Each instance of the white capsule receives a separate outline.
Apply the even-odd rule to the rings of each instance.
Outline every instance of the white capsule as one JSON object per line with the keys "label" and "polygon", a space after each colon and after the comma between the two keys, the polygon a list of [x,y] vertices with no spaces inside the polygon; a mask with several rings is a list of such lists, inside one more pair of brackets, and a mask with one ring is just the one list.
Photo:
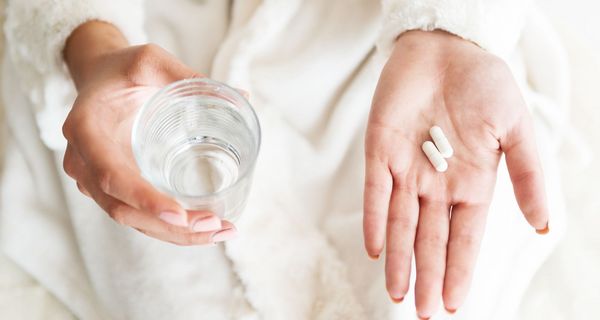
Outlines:
{"label": "white capsule", "polygon": [[448,169],[448,164],[436,147],[433,142],[429,141],[425,141],[422,145],[422,149],[425,154],[431,163],[438,172],[444,172]]}
{"label": "white capsule", "polygon": [[444,158],[450,158],[453,154],[453,149],[445,135],[442,130],[439,126],[432,126],[429,132],[432,139],[440,153]]}

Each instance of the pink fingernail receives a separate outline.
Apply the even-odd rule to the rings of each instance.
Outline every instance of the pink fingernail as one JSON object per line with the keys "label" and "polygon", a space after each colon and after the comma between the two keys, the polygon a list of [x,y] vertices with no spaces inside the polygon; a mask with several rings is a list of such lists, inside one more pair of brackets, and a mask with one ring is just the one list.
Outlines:
{"label": "pink fingernail", "polygon": [[174,212],[164,211],[166,212],[161,212],[159,215],[159,219],[163,220],[163,221],[172,225],[179,226],[186,226],[188,225],[186,217],[185,217],[178,213]]}
{"label": "pink fingernail", "polygon": [[197,232],[203,232],[216,230],[221,229],[222,226],[221,221],[217,216],[211,216],[213,215],[201,218],[200,218],[193,222],[192,225],[192,231]]}
{"label": "pink fingernail", "polygon": [[214,242],[220,242],[229,240],[234,238],[237,234],[237,230],[234,228],[229,228],[217,232],[212,235],[211,237],[211,241]]}

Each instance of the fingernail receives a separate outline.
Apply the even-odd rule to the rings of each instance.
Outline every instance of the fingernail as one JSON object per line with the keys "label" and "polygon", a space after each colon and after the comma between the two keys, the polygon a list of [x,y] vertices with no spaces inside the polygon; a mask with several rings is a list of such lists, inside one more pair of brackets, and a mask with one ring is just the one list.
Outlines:
{"label": "fingernail", "polygon": [[446,310],[449,314],[453,314],[456,313],[457,309],[453,309],[445,308]]}
{"label": "fingernail", "polygon": [[402,302],[403,302],[404,298],[404,297],[399,298],[395,298],[390,296],[391,299],[393,303],[398,304]]}
{"label": "fingernail", "polygon": [[211,215],[206,217],[200,218],[196,220],[192,223],[192,231],[197,232],[203,232],[217,230],[221,228],[222,227],[221,220],[216,216]]}
{"label": "fingernail", "polygon": [[431,318],[429,317],[422,317],[417,314],[417,318],[420,320],[428,320]]}
{"label": "fingernail", "polygon": [[375,255],[368,254],[369,259],[374,260],[374,261],[379,259],[380,254],[379,256],[379,254]]}
{"label": "fingernail", "polygon": [[549,231],[549,227],[548,223],[547,223],[545,228],[543,229],[536,229],[536,233],[542,235],[544,235],[548,233]]}
{"label": "fingernail", "polygon": [[211,237],[211,241],[214,242],[220,242],[229,240],[234,238],[237,234],[237,230],[234,228],[229,228],[214,233]]}
{"label": "fingernail", "polygon": [[164,211],[166,212],[161,212],[159,215],[159,219],[163,220],[163,221],[172,225],[179,226],[187,226],[188,224],[186,219],[187,218],[182,215],[178,213],[174,212]]}

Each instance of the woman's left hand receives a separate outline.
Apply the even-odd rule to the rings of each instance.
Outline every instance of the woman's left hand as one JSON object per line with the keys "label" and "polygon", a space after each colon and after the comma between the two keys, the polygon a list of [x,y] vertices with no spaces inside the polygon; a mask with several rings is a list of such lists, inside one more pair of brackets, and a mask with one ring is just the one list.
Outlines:
{"label": "woman's left hand", "polygon": [[[467,294],[484,228],[487,212],[492,197],[500,156],[504,153],[518,203],[528,222],[540,232],[547,231],[548,216],[542,172],[537,154],[531,117],[511,72],[503,61],[473,44],[443,31],[409,31],[399,37],[392,54],[381,75],[373,101],[366,137],[366,177],[364,201],[364,231],[366,251],[376,259],[386,246],[386,285],[391,298],[399,303],[408,291],[413,248],[416,261],[415,297],[418,315],[424,319],[434,315],[442,298],[446,309],[452,312],[462,304]],[[437,172],[421,150],[422,143],[431,139],[428,131],[433,125],[441,126],[454,149],[454,156],[447,160],[449,167],[445,173]]]}

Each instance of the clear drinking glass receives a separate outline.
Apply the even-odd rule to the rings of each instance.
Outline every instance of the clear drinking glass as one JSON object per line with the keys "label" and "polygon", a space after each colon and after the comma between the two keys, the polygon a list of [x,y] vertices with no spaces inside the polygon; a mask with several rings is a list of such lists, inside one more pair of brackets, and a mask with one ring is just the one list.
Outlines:
{"label": "clear drinking glass", "polygon": [[156,188],[173,197],[187,210],[210,210],[223,219],[233,221],[238,218],[245,205],[260,144],[261,135],[258,119],[253,109],[246,99],[236,90],[224,84],[204,78],[195,78],[175,82],[160,90],[145,103],[138,112],[132,131],[132,145],[134,156],[143,176]]}

